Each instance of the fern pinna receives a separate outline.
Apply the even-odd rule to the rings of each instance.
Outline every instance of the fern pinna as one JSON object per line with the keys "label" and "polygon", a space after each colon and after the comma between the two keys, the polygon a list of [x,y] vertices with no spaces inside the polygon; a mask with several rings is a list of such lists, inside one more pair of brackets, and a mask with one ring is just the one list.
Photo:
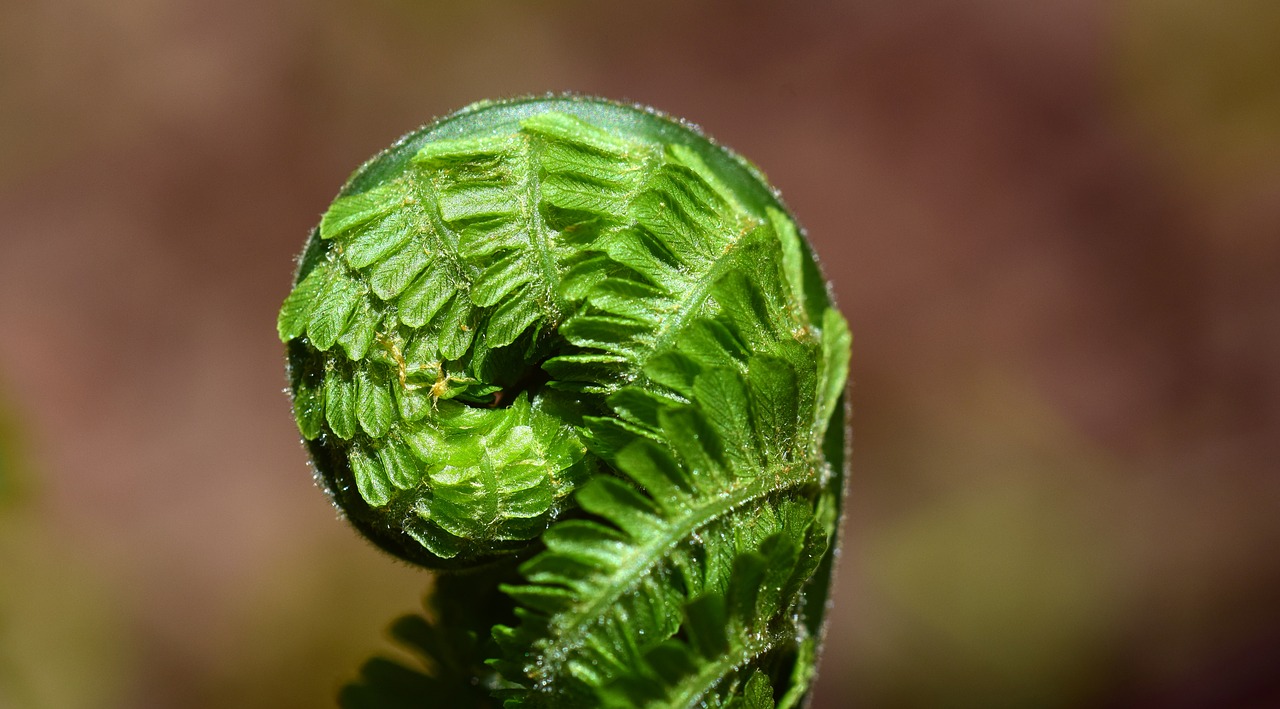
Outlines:
{"label": "fern pinna", "polygon": [[340,696],[349,707],[668,707],[788,707],[803,704],[813,677],[839,521],[845,446],[843,397],[851,338],[799,229],[756,168],[685,124],[646,109],[578,96],[476,104],[408,135],[356,171],[312,234],[277,325],[287,348],[296,419],[325,490],[358,530],[387,551],[429,568],[463,573],[439,575],[430,602],[433,620],[402,618],[392,632],[425,660],[416,670],[376,658]]}

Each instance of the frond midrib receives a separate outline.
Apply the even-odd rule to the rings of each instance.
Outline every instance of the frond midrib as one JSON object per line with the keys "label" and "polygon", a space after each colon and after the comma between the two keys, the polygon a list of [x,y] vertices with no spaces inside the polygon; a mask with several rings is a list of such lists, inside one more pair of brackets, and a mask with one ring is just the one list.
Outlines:
{"label": "frond midrib", "polygon": [[537,253],[543,275],[545,304],[552,326],[557,325],[565,310],[557,295],[560,291],[561,273],[551,239],[548,233],[549,229],[541,213],[541,177],[536,142],[522,130],[519,134],[524,147],[523,154],[524,159],[522,187],[524,191],[522,203],[522,216],[529,231],[529,247]]}
{"label": "frond midrib", "polygon": [[[619,573],[609,577],[604,593],[593,597],[589,602],[562,616],[553,617],[548,624],[549,631],[546,637],[533,643],[543,663],[524,668],[530,678],[544,678],[556,673],[569,652],[585,644],[589,636],[584,631],[612,605],[627,594],[661,562],[669,550],[717,520],[748,504],[767,497],[799,488],[818,479],[819,470],[807,464],[798,466],[794,465],[763,469],[761,475],[746,479],[747,483],[723,494],[713,495],[709,504],[691,509],[691,513],[667,528],[667,535],[655,535],[632,548],[637,550],[631,557],[636,563],[621,564]],[[567,637],[574,639],[556,647],[554,640]],[[802,474],[783,476],[798,467]]]}
{"label": "frond midrib", "polygon": [[678,301],[670,316],[663,318],[650,345],[636,358],[633,376],[638,376],[650,359],[660,353],[667,351],[689,320],[694,317],[711,292],[722,275],[727,272],[745,251],[739,247],[760,229],[767,226],[758,222],[749,222],[751,226],[742,230],[736,238],[728,242],[723,252],[714,259],[712,266],[697,279],[694,286],[683,299]]}
{"label": "frond midrib", "polygon": [[733,636],[747,640],[739,653],[726,653],[716,658],[702,662],[698,673],[683,681],[678,685],[683,691],[674,698],[669,698],[668,706],[690,709],[700,706],[700,701],[715,688],[716,684],[732,672],[747,666],[780,646],[794,635],[794,628],[784,623],[781,628],[771,633],[767,632],[757,634],[739,631]]}

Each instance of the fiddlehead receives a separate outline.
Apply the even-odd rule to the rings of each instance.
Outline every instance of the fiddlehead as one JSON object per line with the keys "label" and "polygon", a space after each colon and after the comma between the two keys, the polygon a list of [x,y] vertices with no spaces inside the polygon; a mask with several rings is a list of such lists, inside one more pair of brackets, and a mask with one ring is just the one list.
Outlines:
{"label": "fiddlehead", "polygon": [[814,664],[840,503],[848,331],[794,222],[753,167],[686,126],[652,112],[597,100],[563,97],[476,105],[409,135],[357,171],[314,231],[279,319],[279,335],[288,345],[295,414],[325,488],[357,528],[387,551],[436,569],[488,567],[507,604],[472,620],[496,640],[486,660],[501,673],[483,680],[508,706],[687,705],[801,701]]}

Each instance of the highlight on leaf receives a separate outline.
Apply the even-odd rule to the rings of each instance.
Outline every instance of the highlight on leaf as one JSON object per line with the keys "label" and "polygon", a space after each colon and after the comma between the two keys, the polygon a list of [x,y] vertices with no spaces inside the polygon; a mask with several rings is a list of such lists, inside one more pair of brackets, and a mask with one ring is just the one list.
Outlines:
{"label": "highlight on leaf", "polygon": [[325,490],[362,535],[395,555],[436,570],[479,570],[438,580],[430,605],[436,617],[399,620],[393,633],[425,660],[418,669],[375,658],[340,696],[344,706],[469,706],[548,707],[643,706],[792,707],[804,701],[815,671],[844,486],[844,395],[851,339],[801,231],[756,168],[691,127],[647,109],[577,96],[478,104],[410,133],[355,173],[313,231],[278,320],[278,336],[286,343],[296,419]]}

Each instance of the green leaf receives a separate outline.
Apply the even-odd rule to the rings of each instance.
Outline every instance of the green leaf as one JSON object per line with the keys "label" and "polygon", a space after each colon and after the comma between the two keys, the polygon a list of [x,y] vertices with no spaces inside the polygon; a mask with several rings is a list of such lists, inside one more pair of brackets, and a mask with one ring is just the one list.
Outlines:
{"label": "green leaf", "polygon": [[421,245],[413,241],[408,241],[384,260],[374,266],[369,274],[369,284],[374,294],[384,301],[395,299],[431,262],[431,256]]}
{"label": "green leaf", "polygon": [[386,440],[377,453],[378,459],[390,482],[401,490],[408,490],[419,484],[423,476],[423,470],[407,445],[397,438],[391,438]]}
{"label": "green leaf", "polygon": [[373,219],[391,212],[398,206],[396,185],[388,183],[363,193],[345,196],[335,200],[323,216],[319,229],[319,234],[322,239],[331,239]]}
{"label": "green leaf", "polygon": [[419,276],[398,298],[399,316],[402,323],[411,328],[419,328],[429,322],[433,317],[455,293],[456,289],[444,270],[428,269]]}
{"label": "green leaf", "polygon": [[767,676],[761,670],[756,670],[748,681],[743,695],[744,701],[742,705],[744,709],[775,709],[773,697],[773,690]]}
{"label": "green leaf", "polygon": [[521,254],[513,253],[497,261],[485,271],[471,292],[472,302],[480,306],[493,306],[514,290],[534,278],[535,274],[526,267]]}
{"label": "green leaf", "polygon": [[439,578],[431,619],[404,620],[395,626],[396,639],[419,654],[420,667],[373,659],[341,696],[344,706],[592,707],[623,706],[795,707],[807,697],[832,562],[843,462],[840,449],[849,337],[799,229],[753,166],[684,125],[654,113],[600,101],[565,97],[478,105],[412,133],[361,168],[325,214],[300,263],[299,280],[282,305],[276,328],[290,357],[295,416],[325,488],[358,529],[382,548],[426,566],[471,574]]}
{"label": "green leaf", "polygon": [[375,222],[363,228],[352,238],[345,243],[343,254],[348,265],[353,268],[360,269],[383,261],[394,252],[405,245],[414,234],[413,213],[408,211],[399,211],[380,221]]}
{"label": "green leaf", "polygon": [[503,303],[496,308],[489,322],[486,332],[489,347],[501,347],[511,344],[533,324],[537,321],[542,312],[537,303],[526,299],[512,299]]}
{"label": "green leaf", "polygon": [[701,405],[701,409],[709,424],[716,432],[726,461],[738,475],[753,475],[761,472],[765,469],[755,444],[754,429],[746,384],[735,370],[713,369],[701,373],[694,383],[694,397]]}
{"label": "green leaf", "polygon": [[372,369],[364,368],[356,371],[356,413],[361,427],[369,437],[377,439],[387,435],[394,421],[394,407],[390,390],[385,379],[376,376]]}
{"label": "green leaf", "polygon": [[386,505],[390,499],[391,485],[386,473],[378,459],[370,454],[361,446],[357,446],[351,449],[349,460],[359,492],[368,504],[374,507],[381,507]]}
{"label": "green leaf", "polygon": [[303,335],[315,309],[322,296],[326,295],[336,273],[329,265],[322,263],[311,270],[309,274],[297,284],[283,303],[277,320],[278,335],[283,343]]}
{"label": "green leaf", "polygon": [[354,437],[357,426],[357,390],[355,382],[348,373],[340,373],[335,371],[328,374],[325,379],[325,417],[331,431],[341,439],[349,440]]}
{"label": "green leaf", "polygon": [[460,359],[470,347],[476,326],[471,306],[461,298],[455,298],[436,319],[440,351],[444,358],[452,360]]}
{"label": "green leaf", "polygon": [[823,325],[822,378],[822,387],[816,425],[820,432],[825,433],[828,423],[831,419],[846,384],[851,353],[851,335],[846,322],[839,312],[833,308],[829,308],[824,312]]}
{"label": "green leaf", "polygon": [[801,424],[799,413],[801,398],[795,370],[789,362],[781,358],[767,355],[761,355],[750,358],[748,373],[754,440],[760,444],[762,453],[774,464],[782,464],[797,457],[797,432]]}
{"label": "green leaf", "polygon": [[312,343],[322,351],[330,349],[346,328],[349,320],[360,299],[362,290],[359,284],[348,278],[337,276],[325,292],[319,296],[308,322],[307,334]]}
{"label": "green leaf", "polygon": [[374,305],[371,299],[366,296],[361,298],[354,309],[344,331],[336,340],[336,344],[341,346],[351,360],[363,360],[375,340],[381,317],[381,313]]}
{"label": "green leaf", "polygon": [[804,250],[801,237],[795,223],[781,210],[770,207],[767,211],[770,224],[779,238],[781,250],[781,265],[791,297],[800,311],[805,311],[805,286],[803,274]]}

